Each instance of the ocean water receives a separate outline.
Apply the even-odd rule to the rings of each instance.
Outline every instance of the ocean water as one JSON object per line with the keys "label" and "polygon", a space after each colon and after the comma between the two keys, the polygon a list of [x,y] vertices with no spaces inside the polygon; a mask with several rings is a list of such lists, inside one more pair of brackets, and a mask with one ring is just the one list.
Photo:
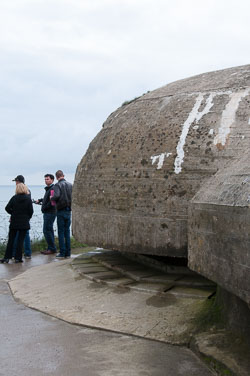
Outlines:
{"label": "ocean water", "polygon": [[[9,200],[15,193],[15,184],[11,185],[5,186],[0,186],[0,241],[3,242],[7,241],[8,237],[9,225],[9,221],[10,215],[5,211],[5,207]],[[30,232],[30,236],[32,240],[37,239],[41,239],[43,236],[43,216],[41,212],[41,206],[39,205],[33,204],[34,213],[31,219],[30,224],[31,229]],[[44,190],[44,186],[39,186],[29,186],[30,192],[31,190],[31,195],[32,199],[38,199],[43,197],[45,192]],[[56,220],[54,224],[54,230],[56,234]]]}

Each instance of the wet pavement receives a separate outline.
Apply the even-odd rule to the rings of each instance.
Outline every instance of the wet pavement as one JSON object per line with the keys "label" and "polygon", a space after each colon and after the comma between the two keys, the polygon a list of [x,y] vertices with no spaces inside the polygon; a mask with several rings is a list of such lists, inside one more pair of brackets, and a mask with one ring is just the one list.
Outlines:
{"label": "wet pavement", "polygon": [[[177,376],[182,375],[191,376],[206,376],[214,374],[188,349],[159,342],[104,330],[94,329],[68,323],[37,311],[26,307],[14,300],[7,283],[8,280],[18,276],[26,270],[36,266],[52,262],[59,267],[61,261],[54,262],[54,257],[35,255],[32,260],[28,260],[21,264],[8,264],[0,265],[0,323],[1,343],[0,362],[1,366],[0,374],[5,376],[28,375],[92,376],[148,376]],[[41,289],[46,286],[48,296],[50,292],[46,282],[46,274],[44,280],[40,279]],[[33,289],[30,285],[26,289]]]}

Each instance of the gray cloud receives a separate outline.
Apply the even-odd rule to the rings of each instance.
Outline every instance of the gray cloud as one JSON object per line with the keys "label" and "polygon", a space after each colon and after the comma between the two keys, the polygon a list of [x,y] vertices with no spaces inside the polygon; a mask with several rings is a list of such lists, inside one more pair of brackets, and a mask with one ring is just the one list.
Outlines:
{"label": "gray cloud", "polygon": [[61,167],[73,177],[76,167],[91,141],[100,129],[107,116],[125,101],[172,81],[208,71],[249,63],[250,28],[248,18],[250,7],[248,0],[232,1],[228,0],[201,2],[197,0],[177,0],[173,2],[162,0],[66,0],[2,0],[0,6],[0,46],[1,50],[0,71],[0,129],[2,138],[0,153],[1,165],[0,184],[8,184],[11,177],[21,172],[29,177],[31,183],[43,183],[43,172],[54,171]]}

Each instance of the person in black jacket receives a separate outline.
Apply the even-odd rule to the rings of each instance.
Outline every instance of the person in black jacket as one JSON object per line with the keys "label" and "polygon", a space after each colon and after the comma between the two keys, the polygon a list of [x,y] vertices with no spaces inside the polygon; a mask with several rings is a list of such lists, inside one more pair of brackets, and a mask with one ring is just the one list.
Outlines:
{"label": "person in black jacket", "polygon": [[58,181],[54,187],[54,194],[51,198],[51,202],[56,204],[57,214],[57,223],[59,244],[60,252],[55,256],[58,258],[64,258],[71,257],[71,243],[70,236],[71,214],[72,187],[72,184],[66,181],[62,170],[58,170],[55,175]]}
{"label": "person in black jacket", "polygon": [[12,257],[12,251],[15,238],[18,230],[19,232],[17,247],[15,257],[15,263],[23,262],[22,257],[22,252],[23,244],[26,233],[30,228],[29,221],[33,214],[33,210],[32,201],[27,187],[24,183],[20,183],[16,185],[16,193],[10,200],[4,209],[11,215],[10,219],[9,236],[7,246],[5,253],[4,258],[0,260],[1,263],[8,263],[10,258]]}
{"label": "person in black jacket", "polygon": [[47,243],[47,250],[40,252],[43,254],[48,255],[56,253],[56,249],[54,235],[54,231],[53,226],[56,216],[56,208],[55,203],[52,203],[50,199],[54,192],[54,175],[50,174],[44,175],[46,187],[45,188],[45,193],[43,198],[35,201],[36,204],[42,204],[41,210],[43,214],[43,231],[45,239]]}

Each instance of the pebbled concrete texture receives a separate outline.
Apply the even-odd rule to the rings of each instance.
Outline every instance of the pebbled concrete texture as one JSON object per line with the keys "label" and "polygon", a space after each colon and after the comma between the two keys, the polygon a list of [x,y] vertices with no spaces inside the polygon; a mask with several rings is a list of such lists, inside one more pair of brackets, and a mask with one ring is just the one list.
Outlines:
{"label": "pebbled concrete texture", "polygon": [[[229,333],[216,332],[211,328],[211,332],[195,335],[195,319],[204,301],[209,295],[213,287],[207,279],[200,280],[200,276],[194,274],[178,275],[176,268],[172,274],[162,273],[155,270],[155,276],[142,274],[135,262],[133,273],[131,271],[133,262],[127,261],[130,277],[126,277],[126,269],[124,264],[123,274],[116,269],[122,270],[119,260],[109,257],[104,260],[101,256],[102,252],[94,252],[86,255],[82,255],[73,260],[58,261],[32,268],[12,279],[9,284],[15,299],[30,307],[70,323],[132,335],[178,345],[192,345],[192,349],[205,360],[210,359],[209,365],[213,368],[220,367],[232,374],[246,376],[250,371],[249,357],[247,355],[248,347],[244,351],[244,355],[240,354],[241,346],[231,346],[232,338]],[[152,278],[154,282],[157,275],[158,283],[152,283]],[[110,273],[107,279],[105,272]],[[102,273],[97,269],[102,267]],[[140,275],[138,280],[138,270]]]}
{"label": "pebbled concrete texture", "polygon": [[[217,201],[219,196],[225,197],[225,204],[230,207],[233,202],[240,210],[241,206],[248,206],[248,194],[242,194],[241,182],[249,177],[248,158],[244,159],[250,144],[249,122],[250,112],[250,65],[206,73],[174,82],[141,96],[120,107],[111,114],[104,123],[102,129],[90,144],[77,169],[73,189],[73,211],[72,226],[74,235],[78,240],[87,244],[121,251],[177,257],[189,257],[196,249],[188,244],[189,236],[199,230],[198,223],[188,227],[188,208],[191,201],[200,190],[212,192]],[[232,166],[236,161],[241,167],[240,175],[236,174],[235,179],[230,175],[233,171]],[[227,173],[217,186],[216,179],[217,173],[222,175],[227,168]],[[201,259],[195,270],[203,265]],[[203,203],[206,196],[199,197]],[[203,250],[199,247],[198,254]],[[209,198],[208,203],[214,203]]]}
{"label": "pebbled concrete texture", "polygon": [[[213,374],[189,348],[169,345],[162,342],[96,329],[71,324],[33,309],[28,308],[14,300],[7,283],[8,279],[12,278],[37,265],[55,261],[54,257],[34,255],[31,260],[25,260],[23,264],[0,265],[0,349],[0,376],[28,376],[32,375],[39,376],[77,376],[81,375],[88,376],[161,376],[166,374],[170,376],[209,376]],[[46,274],[43,274],[43,279],[46,279]],[[43,280],[39,281],[43,286]]]}

